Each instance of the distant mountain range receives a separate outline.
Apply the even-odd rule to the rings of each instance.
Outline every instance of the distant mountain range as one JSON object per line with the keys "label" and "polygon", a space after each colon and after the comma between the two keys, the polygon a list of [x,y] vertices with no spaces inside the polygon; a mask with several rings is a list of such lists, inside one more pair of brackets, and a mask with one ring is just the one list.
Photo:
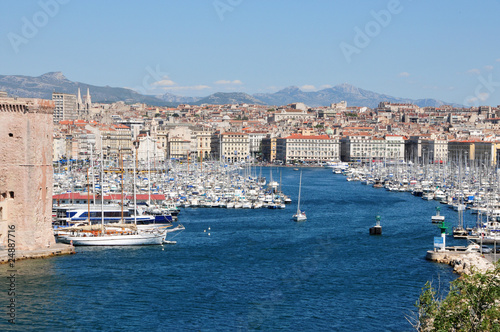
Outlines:
{"label": "distant mountain range", "polygon": [[325,106],[342,101],[346,101],[348,106],[366,106],[372,108],[376,107],[382,101],[398,103],[412,103],[421,107],[430,106],[438,107],[446,104],[460,107],[460,105],[433,99],[421,99],[415,100],[395,97],[366,90],[347,84],[338,85],[334,87],[312,92],[303,91],[299,88],[294,86],[286,88],[274,93],[259,93],[252,95],[240,92],[234,92],[226,93],[218,92],[203,98],[199,97],[184,97],[168,93],[159,96],[143,95],[130,89],[105,86],[105,87],[70,81],[60,72],[50,72],[37,77],[14,75],[0,75],[0,91],[5,91],[13,96],[51,99],[52,92],[59,92],[76,94],[79,87],[83,97],[89,87],[93,102],[108,103],[122,101],[129,103],[144,103],[155,106],[175,106],[181,104],[191,104],[195,105],[208,104],[235,104],[284,105],[297,102],[301,102],[311,107]]}
{"label": "distant mountain range", "polygon": [[[332,103],[337,103],[341,101],[346,101],[348,106],[364,106],[374,108],[378,106],[379,102],[386,101],[396,103],[411,103],[423,107],[429,106],[438,107],[446,104],[450,105],[450,103],[446,103],[442,101],[433,99],[422,99],[414,100],[406,98],[400,98],[361,89],[345,83],[343,84],[313,92],[305,92],[294,86],[289,87],[272,94],[255,94],[252,96],[258,99],[269,105],[283,105],[295,102],[302,102],[307,105],[312,107],[319,106],[328,106]],[[452,103],[453,106],[459,106]]]}
{"label": "distant mountain range", "polygon": [[96,86],[84,83],[70,81],[60,72],[50,72],[37,77],[15,75],[0,75],[0,91],[6,91],[12,96],[36,98],[52,99],[52,92],[58,92],[72,94],[76,95],[79,87],[81,90],[82,98],[86,94],[87,88],[89,88],[91,96],[93,102],[110,103],[120,101],[131,103],[139,102],[157,106],[164,106],[166,102],[153,96],[142,95],[130,89],[105,86]]}

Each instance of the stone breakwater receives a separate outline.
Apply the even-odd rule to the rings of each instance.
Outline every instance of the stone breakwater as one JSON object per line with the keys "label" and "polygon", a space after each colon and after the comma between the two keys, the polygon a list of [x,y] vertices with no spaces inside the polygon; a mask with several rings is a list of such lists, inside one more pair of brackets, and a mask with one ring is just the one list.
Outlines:
{"label": "stone breakwater", "polygon": [[459,274],[468,274],[470,275],[473,271],[483,273],[494,268],[494,265],[483,255],[477,252],[473,252],[455,251],[448,250],[444,251],[427,251],[426,259],[440,263],[444,263],[449,265],[453,267],[454,271]]}

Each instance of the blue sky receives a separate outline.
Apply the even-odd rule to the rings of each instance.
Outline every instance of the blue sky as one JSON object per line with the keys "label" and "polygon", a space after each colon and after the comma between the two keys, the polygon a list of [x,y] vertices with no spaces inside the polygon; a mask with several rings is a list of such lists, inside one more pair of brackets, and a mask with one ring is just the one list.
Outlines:
{"label": "blue sky", "polygon": [[62,71],[68,79],[91,84],[133,88],[145,94],[160,94],[167,92],[180,95],[205,96],[217,91],[274,92],[291,85],[310,91],[346,83],[365,89],[405,98],[434,98],[450,102],[473,105],[500,105],[500,45],[498,41],[500,0],[468,1],[421,1],[415,0],[359,1],[237,0],[147,1],[46,0],[34,1],[2,0],[0,4],[0,74],[38,76],[49,71]]}

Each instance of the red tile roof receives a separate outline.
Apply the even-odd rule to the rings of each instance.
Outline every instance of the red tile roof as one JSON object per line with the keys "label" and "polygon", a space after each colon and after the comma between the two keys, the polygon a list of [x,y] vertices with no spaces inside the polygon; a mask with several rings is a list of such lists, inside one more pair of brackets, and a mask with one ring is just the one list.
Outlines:
{"label": "red tile roof", "polygon": [[289,136],[284,138],[289,139],[329,139],[331,138],[327,135],[313,135],[309,136],[298,134],[292,134]]}

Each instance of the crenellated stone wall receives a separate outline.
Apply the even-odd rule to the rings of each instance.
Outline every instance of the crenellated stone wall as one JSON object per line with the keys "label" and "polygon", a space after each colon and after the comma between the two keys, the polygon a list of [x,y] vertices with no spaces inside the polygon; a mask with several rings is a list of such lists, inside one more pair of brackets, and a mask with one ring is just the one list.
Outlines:
{"label": "crenellated stone wall", "polygon": [[52,153],[53,122],[52,117],[54,106],[52,101],[36,99],[24,99],[0,98],[0,228],[0,248],[8,248],[8,230],[13,231],[16,250],[35,250],[49,247],[55,243],[52,227],[52,188],[53,184]]}

